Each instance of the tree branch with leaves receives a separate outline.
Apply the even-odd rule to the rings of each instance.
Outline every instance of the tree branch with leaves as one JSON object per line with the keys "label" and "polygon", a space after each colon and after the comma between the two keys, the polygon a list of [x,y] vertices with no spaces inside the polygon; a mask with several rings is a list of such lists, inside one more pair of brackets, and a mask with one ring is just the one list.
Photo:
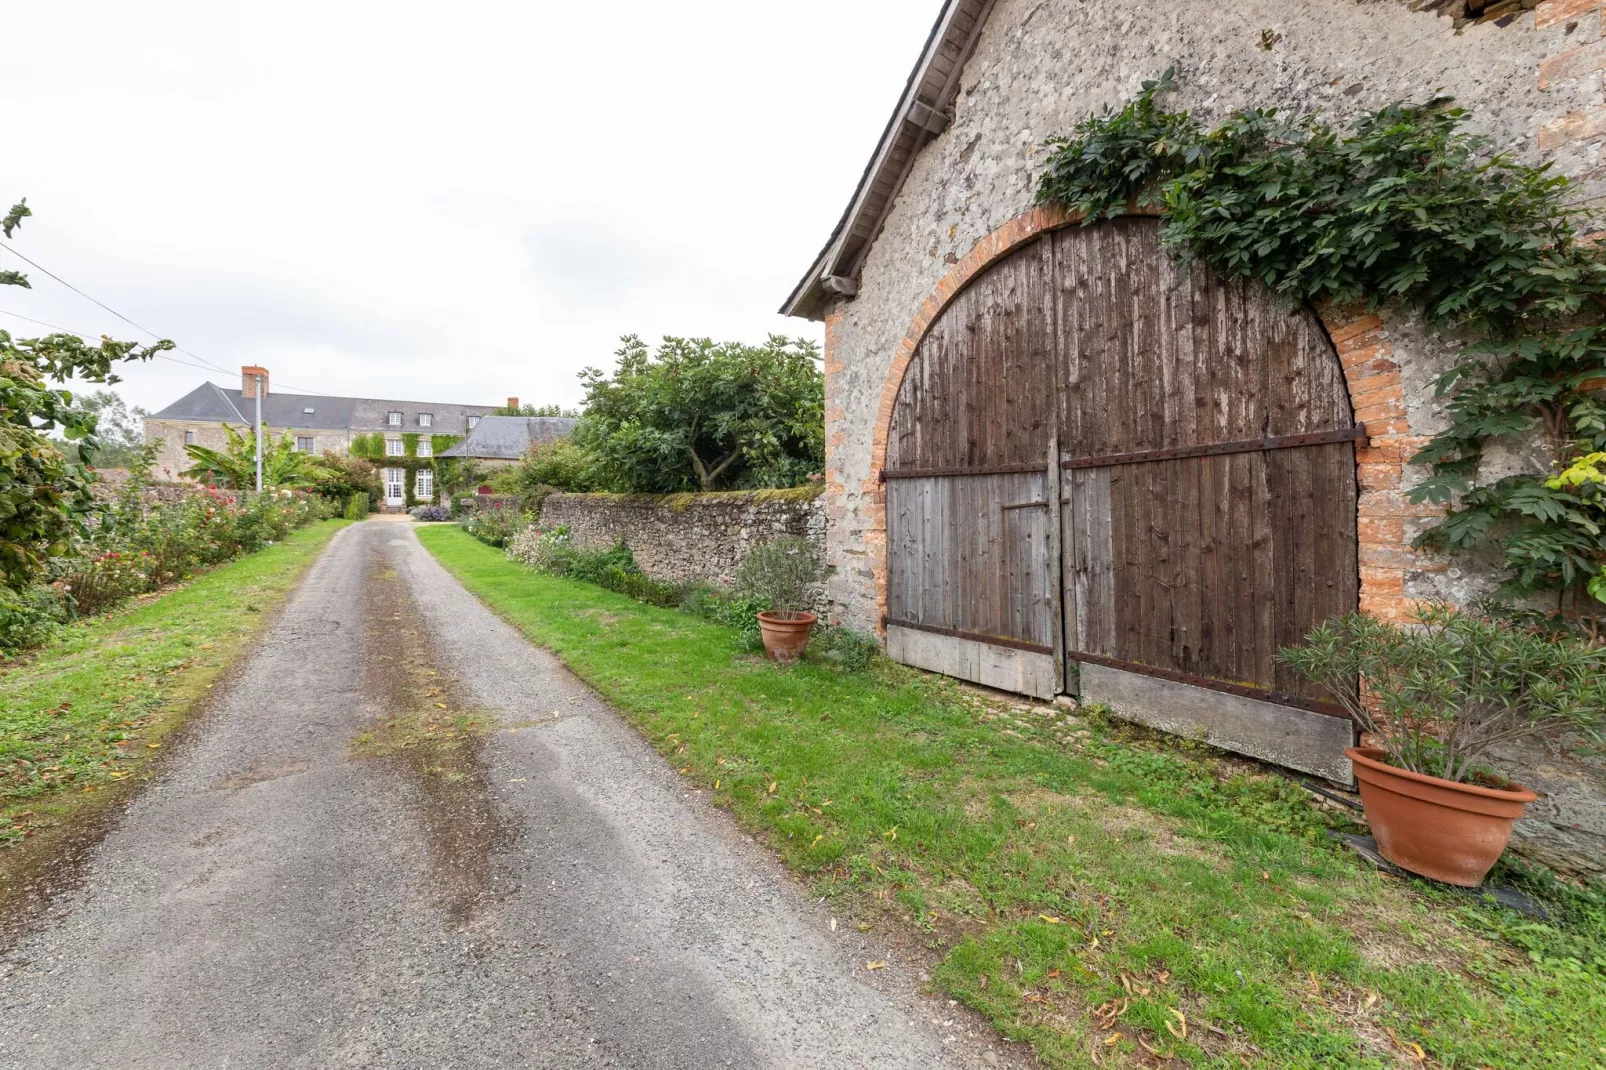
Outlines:
{"label": "tree branch with leaves", "polygon": [[[68,553],[73,538],[86,536],[97,508],[88,488],[95,478],[89,468],[98,447],[96,414],[75,404],[72,392],[57,384],[76,378],[107,385],[119,381],[112,368],[122,362],[146,360],[174,345],[166,339],[147,346],[103,337],[95,346],[72,334],[58,333],[35,339],[17,339],[0,329],[0,582],[18,589],[40,578],[50,558]],[[32,213],[21,200],[0,220],[0,229],[8,239]],[[28,276],[17,271],[0,272],[0,285],[29,287]],[[76,446],[77,457],[69,458],[50,441],[53,431]]]}

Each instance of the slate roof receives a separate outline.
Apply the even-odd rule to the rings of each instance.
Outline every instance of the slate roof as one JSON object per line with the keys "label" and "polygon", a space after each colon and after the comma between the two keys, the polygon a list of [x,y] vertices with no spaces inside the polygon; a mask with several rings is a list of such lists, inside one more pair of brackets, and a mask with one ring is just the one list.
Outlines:
{"label": "slate roof", "polygon": [[[466,431],[468,416],[483,416],[497,406],[473,405],[277,393],[270,390],[263,400],[263,422],[268,427],[312,430],[395,431],[419,432],[418,415],[426,413],[434,417],[428,432],[438,434],[460,434]],[[255,399],[243,397],[240,389],[225,389],[208,381],[151,417],[153,419],[251,424],[255,413]],[[401,428],[388,426],[388,414],[394,410],[404,413]]]}
{"label": "slate roof", "polygon": [[546,445],[569,437],[579,420],[565,417],[528,417],[484,416],[463,441],[442,452],[439,456],[487,459],[519,459],[536,446]]}

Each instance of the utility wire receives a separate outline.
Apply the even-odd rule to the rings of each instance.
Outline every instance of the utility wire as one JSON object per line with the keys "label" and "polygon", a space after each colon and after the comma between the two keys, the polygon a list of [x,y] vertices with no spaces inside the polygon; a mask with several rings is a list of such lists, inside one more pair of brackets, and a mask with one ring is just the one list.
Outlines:
{"label": "utility wire", "polygon": [[[157,340],[167,340],[162,336],[125,316],[16,250],[7,243],[0,241],[0,246],[49,277],[121,320]],[[201,363],[193,364],[162,354],[157,355],[176,362],[230,376],[236,373],[184,348],[175,345],[175,350]],[[284,383],[289,389],[317,395],[324,392]],[[16,317],[45,326],[51,325],[22,316]],[[67,329],[66,333],[77,334],[87,340],[90,336]],[[66,330],[57,326],[56,330]]]}
{"label": "utility wire", "polygon": [[[1,308],[0,313],[21,320],[64,333],[74,335],[86,341],[96,341],[103,336],[96,336],[9,311]],[[213,371],[217,369],[182,360],[163,352],[152,354],[159,358],[200,370]]]}

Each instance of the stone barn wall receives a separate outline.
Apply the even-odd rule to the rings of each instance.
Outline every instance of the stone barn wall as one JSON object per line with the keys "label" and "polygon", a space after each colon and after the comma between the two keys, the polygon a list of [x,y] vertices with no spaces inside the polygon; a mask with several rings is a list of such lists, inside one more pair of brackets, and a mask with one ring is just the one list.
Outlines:
{"label": "stone barn wall", "polygon": [[[1090,112],[1123,104],[1149,79],[1174,66],[1177,90],[1163,102],[1209,122],[1253,106],[1308,109],[1337,124],[1395,101],[1448,94],[1473,111],[1471,128],[1526,163],[1548,162],[1581,182],[1581,197],[1601,196],[1606,119],[1601,0],[1564,0],[1498,5],[1498,17],[1477,23],[1398,0],[1237,0],[1132,0],[1117,5],[998,0],[964,69],[952,116],[941,135],[920,151],[862,266],[856,297],[836,300],[826,311],[827,591],[832,619],[864,631],[879,629],[885,605],[886,533],[883,488],[877,478],[899,379],[926,325],[969,278],[1043,229],[1070,221],[1032,207],[1045,138],[1067,132]],[[1403,494],[1426,474],[1403,463],[1445,420],[1431,386],[1454,352],[1411,317],[1386,309],[1377,317],[1321,308],[1348,374],[1357,418],[1373,437],[1359,458],[1362,606],[1370,612],[1396,618],[1418,599],[1470,600],[1494,587],[1498,574],[1493,557],[1437,559],[1410,550],[1409,542],[1438,512],[1408,503]],[[1530,850],[1576,869],[1606,870],[1606,775],[1599,760],[1574,761],[1560,739],[1524,754],[1516,764],[1554,792],[1525,824]],[[1537,445],[1490,452],[1485,475],[1498,475],[1542,462]]]}
{"label": "stone barn wall", "polygon": [[804,490],[661,495],[555,494],[543,499],[540,517],[541,527],[567,526],[576,544],[587,549],[607,549],[623,539],[632,551],[640,568],[652,578],[678,583],[706,582],[730,586],[749,548],[786,535],[808,538],[823,550],[825,527],[823,504],[818,492]]}

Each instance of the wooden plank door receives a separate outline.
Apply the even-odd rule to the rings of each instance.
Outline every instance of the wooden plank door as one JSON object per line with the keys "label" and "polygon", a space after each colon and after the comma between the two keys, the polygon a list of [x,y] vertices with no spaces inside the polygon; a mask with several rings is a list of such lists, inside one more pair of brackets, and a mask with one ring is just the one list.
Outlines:
{"label": "wooden plank door", "polygon": [[1156,220],[1129,218],[1059,231],[1053,237],[1060,464],[1064,471],[1061,510],[1066,659],[1085,693],[1134,711],[1135,718],[1344,780],[1348,772],[1340,751],[1352,732],[1329,696],[1276,662],[1277,649],[1296,644],[1322,621],[1357,607],[1355,430],[1341,366],[1319,323],[1307,309],[1283,307],[1262,286],[1223,279],[1202,267],[1183,268],[1160,247]]}
{"label": "wooden plank door", "polygon": [[888,649],[901,660],[975,681],[1048,697],[1060,689],[1056,506],[1051,499],[1050,444],[1056,425],[1051,307],[1052,245],[1044,240],[993,269],[956,297],[921,343],[896,400],[884,473],[888,524]]}

